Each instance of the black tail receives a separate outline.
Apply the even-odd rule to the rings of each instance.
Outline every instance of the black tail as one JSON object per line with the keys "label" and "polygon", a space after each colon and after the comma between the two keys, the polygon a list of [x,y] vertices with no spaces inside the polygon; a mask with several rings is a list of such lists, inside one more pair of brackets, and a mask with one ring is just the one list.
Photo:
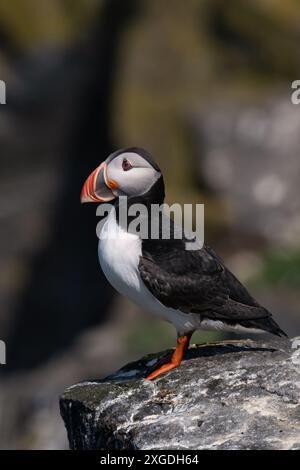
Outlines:
{"label": "black tail", "polygon": [[269,316],[268,317],[256,320],[254,320],[246,321],[247,325],[245,324],[246,327],[258,329],[265,331],[277,336],[282,337],[288,337],[288,336],[279,326],[272,318],[273,317]]}

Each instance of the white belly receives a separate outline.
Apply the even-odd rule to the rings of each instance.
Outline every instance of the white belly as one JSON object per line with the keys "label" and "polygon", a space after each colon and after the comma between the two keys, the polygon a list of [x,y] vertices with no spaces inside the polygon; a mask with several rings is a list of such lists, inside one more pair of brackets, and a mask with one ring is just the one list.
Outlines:
{"label": "white belly", "polygon": [[141,279],[138,268],[139,260],[142,253],[141,248],[141,241],[138,236],[125,232],[117,224],[112,210],[101,231],[98,250],[100,265],[106,277],[111,284],[118,292],[127,297],[151,313],[173,324],[180,334],[199,328],[199,316],[194,314],[188,314],[166,307],[157,300],[146,287]]}

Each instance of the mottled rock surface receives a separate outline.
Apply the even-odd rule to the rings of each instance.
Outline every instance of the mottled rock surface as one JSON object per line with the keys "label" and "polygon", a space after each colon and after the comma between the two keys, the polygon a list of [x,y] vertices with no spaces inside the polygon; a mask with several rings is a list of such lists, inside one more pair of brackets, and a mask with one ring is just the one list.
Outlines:
{"label": "mottled rock surface", "polygon": [[67,429],[71,449],[290,449],[300,449],[300,337],[292,340],[273,339],[266,341],[255,341],[245,340],[193,346],[180,367],[162,376],[154,382],[147,382],[142,379],[169,351],[146,357],[125,367],[105,379],[79,383],[66,390],[60,399],[61,413]]}

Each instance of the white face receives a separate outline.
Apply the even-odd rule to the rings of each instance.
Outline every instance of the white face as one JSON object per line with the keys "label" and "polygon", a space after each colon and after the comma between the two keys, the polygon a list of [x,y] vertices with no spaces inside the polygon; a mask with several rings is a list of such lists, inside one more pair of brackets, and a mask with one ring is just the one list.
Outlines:
{"label": "white face", "polygon": [[117,189],[113,189],[113,193],[117,196],[125,195],[130,196],[145,194],[161,175],[159,171],[155,170],[146,160],[136,153],[132,152],[125,152],[120,154],[108,163],[106,171],[108,179],[113,181],[117,184]]}

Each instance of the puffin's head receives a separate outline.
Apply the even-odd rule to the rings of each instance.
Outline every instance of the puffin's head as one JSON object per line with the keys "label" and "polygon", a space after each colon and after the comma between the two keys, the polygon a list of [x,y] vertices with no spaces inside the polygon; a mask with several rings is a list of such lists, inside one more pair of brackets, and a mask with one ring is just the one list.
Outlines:
{"label": "puffin's head", "polygon": [[137,197],[147,193],[155,184],[160,179],[163,193],[163,179],[159,168],[148,152],[140,148],[133,147],[119,150],[113,153],[93,171],[84,184],[81,193],[81,203],[94,202],[98,203],[103,202],[108,202],[120,196]]}

